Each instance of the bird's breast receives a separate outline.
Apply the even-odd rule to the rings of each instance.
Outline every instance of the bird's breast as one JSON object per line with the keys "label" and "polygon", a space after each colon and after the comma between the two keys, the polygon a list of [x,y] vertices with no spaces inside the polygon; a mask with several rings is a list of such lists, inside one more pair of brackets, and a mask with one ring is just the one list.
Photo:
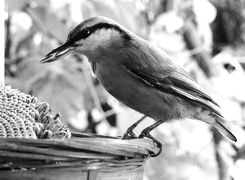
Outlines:
{"label": "bird's breast", "polygon": [[96,68],[94,68],[94,72],[96,76],[100,81],[107,91],[118,99],[122,99],[124,95],[125,94],[130,95],[135,90],[133,84],[135,83],[123,67],[121,66],[108,63],[103,63],[99,62],[101,63],[96,63]]}
{"label": "bird's breast", "polygon": [[126,105],[133,109],[154,119],[159,120],[163,120],[176,119],[184,117],[186,110],[184,106],[189,107],[180,103],[181,99],[176,98],[170,94],[162,92],[155,88],[146,84],[140,79],[135,76],[129,72],[121,66],[117,64],[113,64],[102,62],[96,64],[95,73],[97,77],[108,92],[117,99]]}

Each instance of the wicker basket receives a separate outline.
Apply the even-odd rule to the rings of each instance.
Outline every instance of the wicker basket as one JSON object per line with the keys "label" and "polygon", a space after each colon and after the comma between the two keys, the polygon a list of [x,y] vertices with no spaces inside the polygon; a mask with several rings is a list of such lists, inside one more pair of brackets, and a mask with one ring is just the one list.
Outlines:
{"label": "wicker basket", "polygon": [[144,164],[149,157],[150,153],[157,153],[158,149],[150,139],[142,139],[122,140],[118,138],[105,136],[86,134],[72,133],[72,137],[67,139],[31,139],[9,138],[4,138],[0,139],[0,179],[61,179],[80,180],[84,179],[89,180],[110,180],[114,179],[125,180],[139,180],[143,178]]}

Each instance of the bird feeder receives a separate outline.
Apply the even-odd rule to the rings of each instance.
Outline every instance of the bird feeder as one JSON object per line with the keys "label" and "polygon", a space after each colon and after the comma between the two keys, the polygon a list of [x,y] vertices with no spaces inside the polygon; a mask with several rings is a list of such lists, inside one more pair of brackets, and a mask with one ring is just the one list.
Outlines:
{"label": "bird feeder", "polygon": [[[71,133],[59,120],[59,116],[47,107],[47,104],[38,102],[35,98],[5,86],[0,85],[0,179],[26,179],[38,179],[36,180],[46,179],[50,180],[55,179],[65,180],[69,179],[74,180],[78,179],[95,180],[119,179],[122,180],[138,180],[143,179],[144,165],[151,154],[156,154],[159,150],[151,139],[139,139],[123,140],[118,137],[103,136],[99,135],[78,133]],[[21,107],[16,104],[22,103]]]}
{"label": "bird feeder", "polygon": [[143,179],[144,166],[146,161],[149,157],[149,152],[156,152],[157,150],[150,140],[144,139],[122,140],[117,138],[94,135],[76,134],[72,134],[71,138],[63,140],[57,139],[46,140],[40,139],[34,139],[4,138],[0,139],[0,175],[1,179],[50,179],[50,180],[54,179],[67,180],[67,179],[78,180],[84,179],[89,180],[105,180],[109,179],[132,180],[139,180]]}

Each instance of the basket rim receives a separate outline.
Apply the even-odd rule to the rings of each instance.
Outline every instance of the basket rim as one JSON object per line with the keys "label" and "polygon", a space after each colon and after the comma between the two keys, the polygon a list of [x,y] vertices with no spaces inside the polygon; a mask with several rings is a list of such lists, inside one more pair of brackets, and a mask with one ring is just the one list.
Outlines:
{"label": "basket rim", "polygon": [[114,137],[101,135],[81,133],[72,133],[72,137],[64,139],[34,139],[12,138],[4,138],[0,139],[0,170],[5,167],[14,168],[20,167],[23,168],[61,168],[82,167],[86,169],[102,169],[106,167],[117,169],[120,167],[134,166],[138,166],[150,157],[150,153],[157,153],[158,149],[151,139],[137,139],[123,140],[119,137]]}

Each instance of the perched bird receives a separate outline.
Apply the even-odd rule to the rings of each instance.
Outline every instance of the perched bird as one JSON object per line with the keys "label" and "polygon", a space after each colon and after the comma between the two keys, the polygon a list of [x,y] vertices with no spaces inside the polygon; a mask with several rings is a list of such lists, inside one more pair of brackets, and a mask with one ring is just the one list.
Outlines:
{"label": "perched bird", "polygon": [[129,138],[134,135],[133,130],[135,126],[139,123],[147,116],[153,118],[157,122],[142,131],[140,137],[149,137],[156,141],[161,148],[160,142],[150,135],[149,132],[164,122],[170,121],[176,119],[180,119],[189,118],[201,120],[215,127],[225,136],[232,141],[236,141],[236,137],[222,124],[225,120],[221,112],[218,104],[205,92],[203,88],[194,81],[181,67],[174,63],[168,55],[162,50],[153,44],[139,37],[122,26],[113,20],[105,17],[94,17],[84,21],[72,30],[69,34],[66,42],[46,55],[41,61],[43,63],[51,62],[59,59],[65,55],[72,53],[80,53],[86,56],[90,62],[94,73],[105,88],[111,95],[131,108],[145,115],[145,116],[129,128],[123,138]]}

